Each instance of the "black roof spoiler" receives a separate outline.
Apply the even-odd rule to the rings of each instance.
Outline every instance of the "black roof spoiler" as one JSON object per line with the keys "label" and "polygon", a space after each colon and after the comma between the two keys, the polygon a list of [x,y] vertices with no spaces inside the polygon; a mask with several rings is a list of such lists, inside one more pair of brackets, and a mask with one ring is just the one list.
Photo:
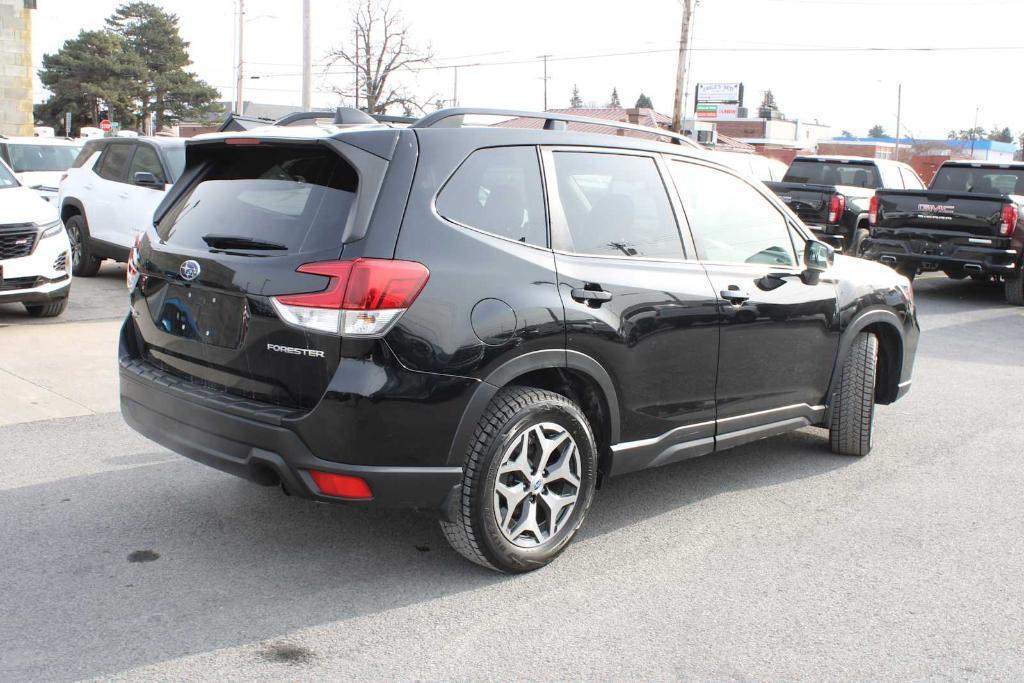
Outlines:
{"label": "black roof spoiler", "polygon": [[431,113],[412,124],[412,128],[458,128],[464,126],[464,117],[468,115],[498,116],[513,118],[526,118],[544,120],[543,130],[566,131],[570,122],[602,126],[622,130],[628,130],[658,135],[669,139],[672,143],[703,150],[703,147],[684,135],[669,130],[576,115],[560,113],[505,109],[467,108],[448,108]]}

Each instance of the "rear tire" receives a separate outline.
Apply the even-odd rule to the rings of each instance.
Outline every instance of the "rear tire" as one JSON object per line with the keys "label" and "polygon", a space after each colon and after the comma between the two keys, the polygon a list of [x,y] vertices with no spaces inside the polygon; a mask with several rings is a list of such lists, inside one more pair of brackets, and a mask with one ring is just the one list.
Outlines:
{"label": "rear tire", "polygon": [[68,303],[68,298],[64,297],[44,304],[24,304],[24,305],[29,316],[40,318],[55,317],[60,315],[66,310]]}
{"label": "rear tire", "polygon": [[871,450],[878,347],[877,338],[872,334],[864,332],[858,334],[844,363],[838,389],[835,393],[831,410],[830,433],[830,446],[833,452],[844,455],[863,456]]}
{"label": "rear tire", "polygon": [[72,272],[74,276],[83,277],[93,277],[100,269],[101,260],[93,256],[90,244],[89,230],[84,217],[77,214],[68,218],[65,225],[72,248]]}
{"label": "rear tire", "polygon": [[477,425],[466,462],[460,494],[451,515],[454,521],[441,521],[440,526],[451,546],[470,561],[493,570],[506,573],[521,573],[536,570],[550,563],[568,546],[586,516],[594,494],[597,468],[597,451],[589,422],[576,404],[564,396],[541,389],[513,386],[499,390]]}
{"label": "rear tire", "polygon": [[1019,267],[1013,275],[1007,276],[1004,280],[1004,291],[1007,302],[1013,305],[1021,306],[1024,305],[1024,267]]}

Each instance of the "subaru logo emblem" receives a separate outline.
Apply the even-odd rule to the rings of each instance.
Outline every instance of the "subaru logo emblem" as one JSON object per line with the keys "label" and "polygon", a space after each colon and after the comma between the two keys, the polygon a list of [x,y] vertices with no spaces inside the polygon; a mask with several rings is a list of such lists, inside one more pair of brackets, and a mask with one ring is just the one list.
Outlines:
{"label": "subaru logo emblem", "polygon": [[201,268],[199,264],[194,260],[187,260],[182,263],[179,268],[179,273],[184,280],[190,281],[194,280],[199,276]]}

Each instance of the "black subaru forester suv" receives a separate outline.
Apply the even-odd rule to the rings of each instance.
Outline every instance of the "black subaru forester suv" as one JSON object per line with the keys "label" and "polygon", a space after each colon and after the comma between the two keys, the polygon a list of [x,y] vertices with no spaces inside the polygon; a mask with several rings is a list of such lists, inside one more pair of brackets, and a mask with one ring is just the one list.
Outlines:
{"label": "black subaru forester suv", "polygon": [[[767,188],[724,167],[667,132],[616,125],[625,136],[573,131],[609,123],[540,113],[453,109],[433,113],[405,130],[367,122],[333,127],[275,127],[195,138],[187,144],[187,168],[130,254],[131,307],[120,337],[121,408],[129,425],[162,445],[212,467],[318,501],[410,507],[437,511],[446,538],[466,558],[492,569],[518,573],[542,567],[563,551],[581,525],[602,478],[683,460],[810,425],[828,428],[833,452],[855,456],[869,452],[874,404],[894,402],[908,391],[919,330],[910,282],[884,265],[832,254]],[[475,113],[541,121],[543,127],[467,126]]]}

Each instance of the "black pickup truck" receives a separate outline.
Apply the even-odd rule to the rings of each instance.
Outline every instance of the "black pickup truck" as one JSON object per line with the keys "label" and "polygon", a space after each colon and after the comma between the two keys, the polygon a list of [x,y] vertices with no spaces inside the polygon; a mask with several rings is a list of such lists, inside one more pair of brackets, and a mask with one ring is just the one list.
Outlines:
{"label": "black pickup truck", "polygon": [[869,234],[869,204],[877,189],[924,189],[924,184],[913,170],[907,164],[881,159],[819,155],[815,156],[799,156],[794,159],[782,181],[764,183],[772,190],[823,240],[851,255],[859,255],[864,240]]}
{"label": "black pickup truck", "polygon": [[942,164],[928,190],[910,191],[879,190],[870,209],[871,236],[864,244],[864,257],[887,263],[912,279],[918,272],[943,271],[955,280],[969,276],[978,280],[1003,280],[1007,299],[1011,304],[1024,305],[1024,280],[1022,276],[1022,255],[1024,251],[1024,229],[1018,226],[1024,203],[1024,163],[953,161]]}

